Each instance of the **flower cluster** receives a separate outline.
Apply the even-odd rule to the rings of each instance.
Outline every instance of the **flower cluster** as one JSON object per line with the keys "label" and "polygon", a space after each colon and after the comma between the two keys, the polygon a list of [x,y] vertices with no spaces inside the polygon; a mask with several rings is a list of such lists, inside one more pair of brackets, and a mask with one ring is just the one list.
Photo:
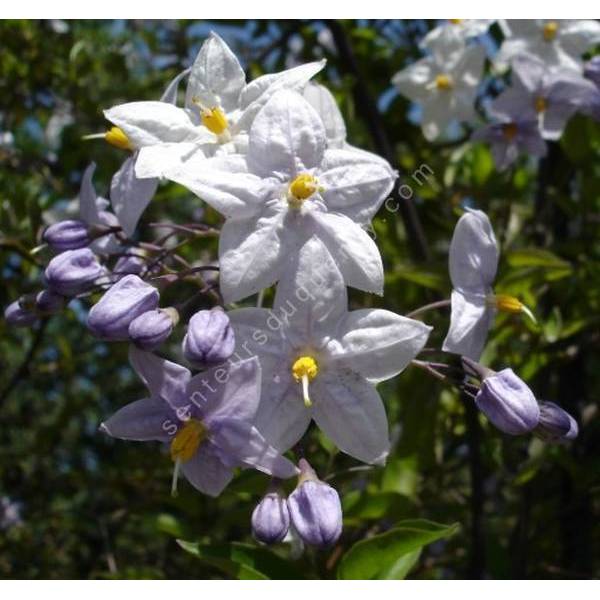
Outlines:
{"label": "flower cluster", "polygon": [[[598,85],[598,59],[593,59],[585,66],[581,56],[600,42],[600,22],[593,20],[499,20],[498,26],[503,38],[502,44],[494,49],[494,38],[486,33],[494,21],[488,20],[450,20],[427,34],[420,45],[428,55],[395,75],[392,81],[401,94],[421,106],[421,128],[427,140],[435,140],[442,136],[453,122],[478,126],[471,138],[489,143],[498,169],[504,170],[522,154],[541,157],[547,153],[547,142],[560,138],[569,119],[578,111],[599,119],[600,96]],[[490,103],[481,102],[484,83],[488,87],[502,90]],[[483,77],[487,52],[491,53],[492,79]],[[510,84],[502,76],[510,70]],[[489,123],[481,125],[481,117],[488,117]]]}
{"label": "flower cluster", "polygon": [[[385,159],[347,144],[344,121],[329,90],[309,80],[325,66],[317,61],[248,82],[235,55],[218,35],[210,34],[192,67],[171,81],[160,101],[133,101],[104,111],[112,127],[99,137],[130,154],[112,180],[109,201],[97,195],[92,182],[94,164],[83,173],[78,214],[51,224],[44,232],[38,252],[52,253],[44,272],[44,288],[13,303],[4,311],[8,323],[26,326],[61,310],[74,298],[92,300],[86,326],[99,340],[130,343],[129,361],[148,389],[148,396],[121,408],[101,425],[102,432],[119,439],[162,442],[173,461],[173,494],[181,473],[199,491],[217,497],[240,468],[253,468],[274,478],[268,492],[252,514],[253,533],[260,542],[273,543],[292,537],[314,546],[331,546],[343,531],[339,494],[317,476],[304,457],[296,465],[287,457],[303,456],[302,441],[312,420],[338,449],[360,462],[384,465],[391,446],[387,414],[376,385],[401,373],[410,364],[435,369],[428,363],[415,360],[426,344],[432,328],[421,321],[380,309],[348,310],[348,287],[383,295],[384,280],[382,256],[366,229],[394,186],[397,174]],[[456,227],[450,249],[451,323],[442,350],[461,355],[465,369],[457,382],[493,424],[510,435],[534,431],[549,442],[572,438],[578,433],[574,420],[553,403],[538,403],[530,390],[509,368],[496,373],[477,364],[496,310],[534,315],[515,298],[491,292],[500,253],[490,223],[482,211],[467,211]],[[423,105],[423,128],[428,139],[439,137],[451,119],[470,120],[485,58],[483,48],[465,41],[486,31],[489,21],[444,26],[429,33],[423,44],[431,55],[393,79],[398,87]],[[140,241],[137,226],[161,179],[181,184],[224,217],[220,230],[202,223],[162,224],[172,232],[153,243]],[[219,236],[218,264],[187,263],[168,240],[179,233],[192,237]],[[190,276],[200,287],[198,294],[175,306],[163,306],[164,289]],[[158,355],[178,325],[187,327],[178,354],[193,370]],[[538,71],[540,85],[553,98],[565,80]],[[530,72],[516,57],[507,50],[501,55],[512,62],[514,78]],[[286,499],[280,481],[296,476],[299,484]],[[276,283],[273,306],[262,307],[262,292]],[[226,306],[259,293],[257,307]],[[550,105],[541,131],[557,131]],[[177,105],[178,85],[187,77],[184,106]],[[537,94],[531,83],[520,79],[521,93]],[[497,99],[496,108],[509,104],[510,96]]]}

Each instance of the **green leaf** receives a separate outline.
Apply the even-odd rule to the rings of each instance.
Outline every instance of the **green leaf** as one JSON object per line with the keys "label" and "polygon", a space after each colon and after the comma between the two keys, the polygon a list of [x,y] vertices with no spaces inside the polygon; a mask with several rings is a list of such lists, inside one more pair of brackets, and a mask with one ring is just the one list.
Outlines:
{"label": "green leaf", "polygon": [[235,542],[228,544],[221,544],[213,545],[177,540],[178,544],[186,551],[195,556],[206,564],[215,567],[231,577],[242,580],[249,579],[303,579],[302,573],[296,569],[294,565],[267,549],[247,544]]}
{"label": "green leaf", "polygon": [[387,532],[356,543],[343,557],[338,568],[338,579],[374,579],[403,578],[416,560],[413,555],[414,562],[408,566],[411,559],[406,558],[405,562],[399,564],[399,560],[418,551],[424,546],[437,540],[455,535],[459,528],[458,523],[450,525],[444,525],[421,519],[401,521],[395,528]]}
{"label": "green leaf", "polygon": [[403,556],[390,568],[382,579],[393,580],[400,580],[404,579],[419,560],[422,550],[420,547],[419,549],[407,554]]}
{"label": "green leaf", "polygon": [[549,269],[571,270],[571,264],[547,250],[536,248],[529,248],[510,252],[507,256],[507,261],[511,267],[535,267]]}

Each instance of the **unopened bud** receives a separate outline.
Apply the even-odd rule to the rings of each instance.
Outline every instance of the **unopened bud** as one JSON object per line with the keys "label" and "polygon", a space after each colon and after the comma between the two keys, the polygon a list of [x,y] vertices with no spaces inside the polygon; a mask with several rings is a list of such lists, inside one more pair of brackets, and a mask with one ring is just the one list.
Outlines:
{"label": "unopened bud", "polygon": [[74,296],[90,289],[99,278],[105,274],[105,269],[100,265],[96,256],[88,247],[75,250],[68,250],[54,257],[48,265],[45,271],[45,278],[51,291],[66,296]]}
{"label": "unopened bud", "polygon": [[525,434],[535,428],[538,423],[540,412],[536,398],[530,388],[510,369],[508,368],[485,378],[475,399],[476,405],[497,428],[506,433],[513,435]]}
{"label": "unopened bud", "polygon": [[157,308],[159,300],[159,291],[135,275],[127,275],[114,284],[90,310],[87,323],[93,334],[102,339],[113,340],[126,340],[129,336],[129,326],[134,319],[144,313]]}
{"label": "unopened bud", "polygon": [[535,430],[535,433],[544,440],[550,442],[558,442],[571,440],[577,437],[578,433],[578,425],[574,418],[567,412],[552,402],[542,402],[540,405],[540,415],[538,425]]}
{"label": "unopened bud", "polygon": [[140,348],[147,351],[151,351],[157,349],[171,334],[179,319],[178,312],[173,308],[167,308],[148,311],[135,318],[130,324],[128,330],[130,339]]}
{"label": "unopened bud", "polygon": [[35,297],[35,309],[40,313],[48,315],[60,312],[65,306],[66,302],[64,297],[49,290],[41,290]]}
{"label": "unopened bud", "polygon": [[35,323],[38,317],[35,313],[28,309],[22,307],[20,301],[18,300],[13,302],[8,306],[6,308],[4,312],[4,318],[9,325],[19,327],[26,327]]}
{"label": "unopened bud", "polygon": [[321,547],[329,546],[336,542],[342,531],[342,510],[339,496],[335,489],[322,481],[320,481],[306,460],[301,459],[299,465],[301,472],[298,486],[288,498],[288,507],[292,523],[295,529],[304,542],[310,545]]}
{"label": "unopened bud", "polygon": [[208,367],[223,363],[232,355],[235,348],[235,336],[228,316],[222,309],[216,308],[211,310],[202,310],[193,315],[189,322],[188,329],[183,341],[183,352],[187,360],[192,364],[201,368]]}
{"label": "unopened bud", "polygon": [[252,532],[255,539],[266,544],[273,544],[282,541],[285,537],[289,529],[290,523],[290,517],[288,507],[285,498],[276,490],[265,495],[253,512],[251,520],[252,526]]}
{"label": "unopened bud", "polygon": [[77,220],[64,220],[49,226],[45,231],[43,235],[43,240],[54,250],[61,252],[68,250],[72,250],[86,247],[91,242],[88,227],[84,222]]}

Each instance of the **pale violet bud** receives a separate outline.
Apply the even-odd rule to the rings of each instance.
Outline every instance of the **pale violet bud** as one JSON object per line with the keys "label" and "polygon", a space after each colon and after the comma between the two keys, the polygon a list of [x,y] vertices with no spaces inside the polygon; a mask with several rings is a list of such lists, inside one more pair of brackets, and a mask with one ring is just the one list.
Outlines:
{"label": "pale violet bud", "polygon": [[133,320],[130,324],[128,330],[129,338],[140,348],[147,351],[151,351],[157,349],[171,334],[179,319],[178,311],[172,307],[164,309],[157,309],[145,312]]}
{"label": "pale violet bud", "polygon": [[43,240],[53,249],[60,252],[86,247],[91,241],[87,224],[78,220],[64,220],[49,226],[45,231],[43,235]]}
{"label": "pale violet bud", "polygon": [[120,278],[126,275],[131,274],[139,275],[143,270],[145,266],[145,262],[142,257],[131,255],[126,255],[119,258],[112,271],[113,276],[116,278]]}
{"label": "pale violet bud", "polygon": [[6,308],[4,312],[4,318],[9,325],[19,327],[24,327],[32,325],[39,317],[32,311],[26,308],[22,307],[20,301],[18,300],[13,302],[8,306]]}
{"label": "pale violet bud", "polygon": [[290,524],[290,517],[288,507],[285,498],[277,491],[267,493],[254,510],[251,518],[252,532],[255,539],[266,544],[274,544],[283,540],[288,532]]}
{"label": "pale violet bud", "polygon": [[552,402],[542,402],[540,405],[540,413],[539,422],[534,432],[544,440],[550,442],[558,442],[571,440],[577,437],[578,433],[578,425],[574,418],[567,412]]}
{"label": "pale violet bud", "polygon": [[342,510],[339,496],[335,489],[319,479],[306,460],[301,459],[299,465],[301,472],[298,486],[287,499],[291,522],[297,533],[306,544],[321,547],[329,546],[336,542],[342,531]]}
{"label": "pale violet bud", "polygon": [[159,294],[158,290],[135,275],[127,275],[114,284],[91,309],[88,317],[87,324],[92,333],[101,339],[114,340],[127,340],[129,336],[129,325],[137,317],[146,312],[158,308]]}
{"label": "pale violet bud", "polygon": [[65,306],[66,302],[64,296],[62,296],[49,290],[41,290],[35,297],[35,308],[39,313],[46,314],[53,314],[61,311]]}
{"label": "pale violet bud", "polygon": [[228,315],[221,308],[215,308],[211,310],[202,310],[193,315],[189,322],[188,329],[183,341],[183,352],[187,360],[192,364],[201,368],[213,366],[224,362],[232,355],[235,347],[235,339]]}
{"label": "pale violet bud", "polygon": [[476,405],[497,428],[508,434],[517,435],[529,432],[537,426],[540,414],[538,403],[532,391],[511,369],[507,368],[485,378],[475,399]]}
{"label": "pale violet bud", "polygon": [[66,296],[74,296],[90,289],[99,278],[105,274],[105,269],[100,265],[96,256],[88,247],[75,250],[68,250],[54,257],[48,265],[45,271],[45,278],[51,291]]}

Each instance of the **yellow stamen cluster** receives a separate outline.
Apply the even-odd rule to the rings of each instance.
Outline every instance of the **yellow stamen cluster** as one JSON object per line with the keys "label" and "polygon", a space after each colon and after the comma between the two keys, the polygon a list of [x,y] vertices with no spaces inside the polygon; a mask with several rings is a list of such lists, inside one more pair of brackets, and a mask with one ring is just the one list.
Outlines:
{"label": "yellow stamen cluster", "polygon": [[304,173],[297,176],[290,184],[288,190],[288,203],[294,208],[299,208],[305,200],[311,197],[315,192],[319,190],[318,181],[312,174]]}
{"label": "yellow stamen cluster", "polygon": [[538,114],[544,112],[547,108],[547,102],[545,98],[541,96],[537,96],[539,97],[536,97],[534,103],[534,107],[536,111]]}
{"label": "yellow stamen cluster", "polygon": [[463,19],[449,19],[449,22],[454,25],[458,25],[458,24],[462,23]]}
{"label": "yellow stamen cluster", "polygon": [[134,148],[126,134],[125,134],[121,128],[115,126],[108,131],[104,134],[104,138],[106,142],[118,148],[131,151],[135,149]]}
{"label": "yellow stamen cluster", "polygon": [[546,42],[550,42],[554,40],[558,31],[558,23],[555,21],[550,21],[545,24],[543,28],[543,37]]}
{"label": "yellow stamen cluster", "polygon": [[201,109],[201,118],[203,125],[209,129],[213,133],[217,135],[223,134],[228,129],[228,121],[223,111],[219,107],[214,107],[210,109],[205,108]]}
{"label": "yellow stamen cluster", "polygon": [[496,295],[492,295],[488,298],[488,302],[501,312],[505,312],[515,314],[525,313],[533,322],[537,322],[531,310],[520,301],[516,297],[504,294],[498,294]]}
{"label": "yellow stamen cluster", "polygon": [[435,79],[435,84],[436,88],[443,91],[447,91],[453,89],[453,82],[450,76],[443,74],[438,74]]}
{"label": "yellow stamen cluster", "polygon": [[191,459],[194,455],[202,442],[206,437],[207,432],[206,428],[202,422],[196,419],[190,419],[185,424],[177,433],[171,442],[170,449],[170,455],[173,461],[185,462]]}
{"label": "yellow stamen cluster", "polygon": [[309,383],[317,376],[319,371],[318,366],[314,358],[310,356],[302,356],[295,361],[292,367],[292,375],[297,383],[302,383],[303,391],[303,398],[306,407],[310,407],[312,404],[308,393]]}

